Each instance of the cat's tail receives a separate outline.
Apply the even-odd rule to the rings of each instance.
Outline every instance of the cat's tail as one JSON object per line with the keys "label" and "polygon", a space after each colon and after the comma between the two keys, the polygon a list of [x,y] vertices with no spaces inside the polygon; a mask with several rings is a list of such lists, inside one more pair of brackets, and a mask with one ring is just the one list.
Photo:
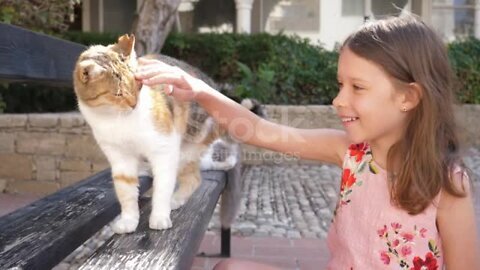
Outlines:
{"label": "cat's tail", "polygon": [[[235,158],[236,162],[228,171],[228,181],[225,190],[222,195],[222,201],[220,209],[220,217],[222,228],[222,233],[229,230],[237,215],[240,207],[244,178],[242,164],[242,152],[241,145],[233,141],[227,140],[226,144],[230,144],[230,155]],[[240,101],[236,100],[240,104],[257,115],[263,118],[267,118],[266,108],[257,100],[252,98],[245,98]]]}
{"label": "cat's tail", "polygon": [[246,108],[260,117],[264,118],[268,118],[267,113],[265,106],[258,101],[258,100],[251,98],[244,98],[239,102],[242,106]]}

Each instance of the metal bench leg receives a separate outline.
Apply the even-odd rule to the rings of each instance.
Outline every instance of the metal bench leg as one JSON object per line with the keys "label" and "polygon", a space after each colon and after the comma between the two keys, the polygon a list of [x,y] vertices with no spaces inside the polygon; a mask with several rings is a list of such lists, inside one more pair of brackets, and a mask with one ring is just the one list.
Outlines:
{"label": "metal bench leg", "polygon": [[230,257],[231,255],[231,229],[229,228],[223,228],[222,226],[221,231],[221,257]]}

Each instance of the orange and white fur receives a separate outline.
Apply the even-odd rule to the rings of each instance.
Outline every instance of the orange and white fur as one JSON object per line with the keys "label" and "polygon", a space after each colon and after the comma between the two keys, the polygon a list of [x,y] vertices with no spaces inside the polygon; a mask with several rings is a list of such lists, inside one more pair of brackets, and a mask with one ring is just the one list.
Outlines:
{"label": "orange and white fur", "polygon": [[139,222],[138,189],[139,166],[145,159],[150,164],[153,175],[152,210],[149,221],[150,228],[159,230],[171,227],[170,211],[184,204],[200,183],[199,163],[201,155],[220,134],[218,127],[208,115],[197,104],[177,101],[165,94],[163,90],[140,85],[134,78],[134,72],[137,66],[137,60],[134,50],[134,36],[123,35],[117,43],[109,46],[92,46],[80,55],[76,64],[73,76],[79,109],[90,126],[95,138],[111,165],[114,186],[121,208],[121,213],[111,226],[116,233],[129,233],[135,230]]}

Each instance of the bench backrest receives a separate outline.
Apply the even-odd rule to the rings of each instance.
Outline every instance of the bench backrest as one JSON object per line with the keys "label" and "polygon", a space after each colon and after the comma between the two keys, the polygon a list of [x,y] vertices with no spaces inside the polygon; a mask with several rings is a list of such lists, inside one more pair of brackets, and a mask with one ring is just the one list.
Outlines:
{"label": "bench backrest", "polygon": [[13,81],[31,81],[60,86],[72,86],[72,73],[77,57],[86,47],[83,45],[34,32],[11,25],[0,23],[0,80]]}

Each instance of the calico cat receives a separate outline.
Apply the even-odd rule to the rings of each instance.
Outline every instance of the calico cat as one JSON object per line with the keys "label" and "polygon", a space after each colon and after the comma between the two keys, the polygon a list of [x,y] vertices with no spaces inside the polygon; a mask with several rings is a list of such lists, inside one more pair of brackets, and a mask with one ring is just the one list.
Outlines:
{"label": "calico cat", "polygon": [[[212,142],[225,133],[202,108],[193,102],[180,102],[165,94],[160,87],[152,88],[141,84],[133,77],[137,66],[137,60],[134,49],[135,36],[124,35],[119,38],[117,43],[109,46],[92,46],[82,53],[77,60],[73,76],[75,93],[77,97],[79,109],[90,126],[95,139],[111,165],[113,182],[117,197],[121,206],[121,213],[113,223],[111,228],[117,233],[126,233],[135,231],[139,221],[138,190],[138,168],[143,159],[150,164],[153,175],[152,210],[149,221],[150,228],[159,230],[171,227],[170,211],[183,205],[199,185],[201,180],[199,169],[201,156]],[[184,66],[165,56],[154,56],[165,62],[179,66],[215,87],[215,83],[197,69]]]}

